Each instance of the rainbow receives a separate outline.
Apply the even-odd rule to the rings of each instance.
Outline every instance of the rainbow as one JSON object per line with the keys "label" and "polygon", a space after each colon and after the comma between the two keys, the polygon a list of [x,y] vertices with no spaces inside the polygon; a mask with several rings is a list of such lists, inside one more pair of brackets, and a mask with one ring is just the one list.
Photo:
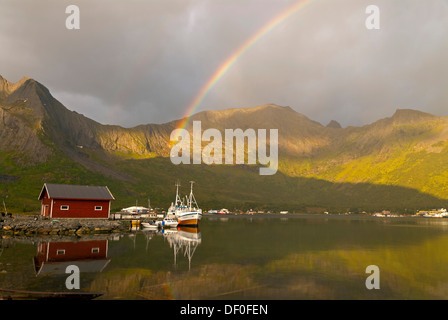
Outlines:
{"label": "rainbow", "polygon": [[187,126],[189,119],[210,91],[223,76],[245,52],[259,40],[286,19],[313,1],[314,0],[300,0],[276,16],[254,34],[229,57],[223,62],[201,89],[188,107],[182,118],[177,125],[177,129],[183,129]]}

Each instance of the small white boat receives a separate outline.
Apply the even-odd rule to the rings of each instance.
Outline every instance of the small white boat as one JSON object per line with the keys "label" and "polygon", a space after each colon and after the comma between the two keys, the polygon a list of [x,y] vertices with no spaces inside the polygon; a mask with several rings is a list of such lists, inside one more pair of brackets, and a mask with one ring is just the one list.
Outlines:
{"label": "small white boat", "polygon": [[174,219],[173,219],[166,218],[160,221],[155,222],[159,224],[163,227],[176,227],[178,225],[178,221]]}
{"label": "small white boat", "polygon": [[373,216],[376,217],[385,217],[385,215],[381,213],[374,213]]}
{"label": "small white boat", "polygon": [[164,219],[151,222],[142,222],[141,225],[145,228],[156,228],[173,227],[177,227],[178,223],[178,221],[174,219],[166,218]]}
{"label": "small white boat", "polygon": [[144,228],[159,228],[159,224],[158,224],[154,222],[141,222],[141,226]]}

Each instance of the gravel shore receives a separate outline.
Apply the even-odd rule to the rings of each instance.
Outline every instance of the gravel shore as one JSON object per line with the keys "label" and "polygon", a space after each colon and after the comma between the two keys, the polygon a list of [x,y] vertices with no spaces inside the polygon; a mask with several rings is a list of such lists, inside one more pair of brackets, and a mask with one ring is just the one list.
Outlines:
{"label": "gravel shore", "polygon": [[129,231],[129,221],[123,220],[93,219],[43,219],[37,216],[24,216],[17,215],[10,217],[4,217],[0,218],[0,235],[25,235],[30,236],[43,234],[56,235],[78,235],[96,233],[108,233]]}

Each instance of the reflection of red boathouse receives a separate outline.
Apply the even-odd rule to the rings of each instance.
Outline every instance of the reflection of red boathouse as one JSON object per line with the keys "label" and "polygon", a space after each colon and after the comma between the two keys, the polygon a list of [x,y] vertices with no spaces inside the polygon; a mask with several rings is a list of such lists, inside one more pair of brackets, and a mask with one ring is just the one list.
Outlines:
{"label": "reflection of red boathouse", "polygon": [[86,272],[101,272],[111,260],[107,258],[108,242],[105,238],[101,240],[84,240],[76,242],[66,241],[60,241],[54,242],[52,241],[40,243],[37,247],[37,253],[34,259],[35,270],[37,275],[58,274],[65,274],[66,267],[70,265],[75,265],[79,268],[81,273]]}

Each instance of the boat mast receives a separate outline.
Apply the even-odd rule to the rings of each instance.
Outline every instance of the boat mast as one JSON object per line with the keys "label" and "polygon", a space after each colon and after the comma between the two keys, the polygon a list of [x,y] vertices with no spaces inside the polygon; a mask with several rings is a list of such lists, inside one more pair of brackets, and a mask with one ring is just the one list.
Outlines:
{"label": "boat mast", "polygon": [[194,181],[190,181],[191,187],[190,195],[189,200],[189,209],[191,210],[193,206],[194,203],[196,209],[197,207],[198,209],[198,206],[195,198],[193,192],[193,184],[195,183]]}
{"label": "boat mast", "polygon": [[177,180],[175,184],[176,188],[176,195],[175,206],[180,206],[182,202],[179,196],[179,190],[180,182],[178,181]]}

